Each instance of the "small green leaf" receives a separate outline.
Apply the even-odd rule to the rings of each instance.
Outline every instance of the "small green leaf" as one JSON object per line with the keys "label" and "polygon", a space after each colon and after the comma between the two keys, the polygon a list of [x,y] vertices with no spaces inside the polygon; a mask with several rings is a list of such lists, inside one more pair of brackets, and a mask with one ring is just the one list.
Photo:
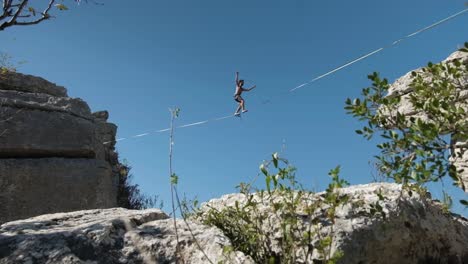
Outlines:
{"label": "small green leaf", "polygon": [[34,8],[32,7],[28,7],[28,11],[34,15],[32,16],[36,16],[36,12]]}
{"label": "small green leaf", "polygon": [[170,181],[172,185],[177,185],[178,183],[178,177],[174,172],[170,177]]}
{"label": "small green leaf", "polygon": [[260,167],[261,172],[266,176],[268,176],[268,172],[264,164],[261,164]]}
{"label": "small green leaf", "polygon": [[460,200],[460,203],[465,206],[468,206],[468,201],[466,200]]}
{"label": "small green leaf", "polygon": [[268,262],[268,264],[275,264],[276,262],[275,258],[276,257],[273,256],[269,257]]}
{"label": "small green leaf", "polygon": [[278,168],[278,154],[276,151],[272,156],[272,160],[275,167],[276,168]]}

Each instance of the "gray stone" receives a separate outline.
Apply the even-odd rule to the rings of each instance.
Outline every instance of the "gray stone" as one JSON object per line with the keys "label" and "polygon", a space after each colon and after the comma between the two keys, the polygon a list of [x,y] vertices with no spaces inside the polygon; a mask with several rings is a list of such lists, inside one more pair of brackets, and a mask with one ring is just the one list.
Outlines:
{"label": "gray stone", "polygon": [[156,209],[140,211],[116,208],[112,209],[80,211],[71,213],[49,214],[25,220],[10,222],[0,226],[0,264],[29,262],[36,263],[193,263],[209,263],[208,259],[216,264],[220,261],[227,263],[253,263],[250,258],[239,252],[223,253],[223,248],[230,245],[229,241],[218,229],[189,222],[190,231],[182,220],[176,220],[180,249],[177,255],[176,250],[177,242],[173,220],[161,211]]}
{"label": "gray stone", "polygon": [[[395,81],[394,83],[390,85],[388,96],[400,96],[401,98],[400,102],[395,110],[408,117],[417,117],[426,120],[431,120],[424,113],[415,111],[409,99],[412,91],[410,85],[412,81],[411,71]],[[452,143],[453,154],[450,160],[460,171],[459,175],[461,179],[462,185],[464,185],[465,191],[468,192],[468,153],[467,149],[468,143],[467,141],[458,141],[454,140]],[[458,106],[462,106],[468,113],[468,76],[463,76],[455,81],[460,92],[460,101]],[[457,51],[453,53],[446,59],[442,62],[450,64],[453,60],[457,59],[464,64],[468,66],[468,52]],[[421,73],[422,68],[413,71]],[[426,76],[426,80],[430,80],[430,76]]]}
{"label": "gray stone", "polygon": [[45,111],[31,110],[23,108],[16,109],[16,108],[3,107],[2,115],[6,118],[9,116],[13,118],[7,122],[0,122],[0,131],[4,131],[0,141],[0,158],[8,158],[59,157],[82,158],[96,158],[95,145],[100,143],[96,142],[95,134],[96,124],[89,120],[75,117],[67,113],[54,111],[49,112]]}
{"label": "gray stone", "polygon": [[[428,195],[421,196],[414,192],[411,197],[407,192],[402,190],[400,185],[386,183],[359,185],[341,189],[339,193],[349,195],[350,201],[348,205],[338,208],[336,212],[337,218],[332,233],[330,224],[325,219],[325,212],[324,207],[315,213],[323,217],[324,221],[312,226],[317,229],[324,238],[327,234],[333,237],[332,253],[341,250],[345,256],[338,262],[351,264],[368,263],[390,264],[395,263],[407,264],[418,263],[468,263],[468,223],[467,219],[447,213],[443,210],[441,204],[430,199]],[[279,213],[274,213],[271,204],[265,200],[258,209],[250,213],[260,215],[266,213],[269,219],[262,222],[262,231],[269,236],[270,245],[275,252],[281,252],[282,229],[280,225]],[[234,207],[236,202],[241,206],[247,202],[247,197],[242,194],[229,194],[218,199],[214,199],[202,205],[201,220],[211,210],[221,210],[227,207]],[[378,190],[385,197],[385,201],[380,202],[386,214],[386,219],[369,214],[371,205],[379,201]],[[318,253],[315,249],[309,259],[305,260],[301,246],[297,245],[298,263],[312,263],[314,259],[318,259]],[[307,229],[310,219],[304,218],[308,215],[300,209],[297,213],[304,233]],[[314,194],[306,194],[302,202],[304,209],[312,200],[320,199],[322,193]],[[311,246],[317,241],[318,237],[314,235]],[[281,201],[282,197],[277,195],[275,202]],[[260,201],[258,194],[254,194],[254,199]]]}
{"label": "gray stone", "polygon": [[29,110],[31,111],[35,110],[49,112],[60,112],[67,113],[74,116],[90,120],[93,119],[89,106],[83,100],[75,98],[50,96],[51,95],[36,93],[37,94],[14,91],[0,90],[0,105],[3,107],[8,107]]}
{"label": "gray stone", "polygon": [[[8,209],[7,213],[0,213],[0,222],[18,219],[46,213],[110,207],[115,207],[117,202],[118,156],[114,148],[117,126],[106,122],[109,113],[105,111],[93,115],[88,105],[82,99],[66,97],[66,90],[41,78],[17,73],[10,73],[0,81],[0,182],[9,184],[0,184],[0,207]],[[42,199],[46,206],[39,205]],[[46,193],[52,193],[48,198]]]}
{"label": "gray stone", "polygon": [[[389,90],[389,96],[397,94],[401,95],[411,93],[412,89],[410,86],[413,78],[411,73],[414,72],[422,73],[422,68],[419,68],[407,73],[401,77],[396,80],[390,85]],[[450,63],[454,60],[457,59],[466,65],[468,62],[468,53],[466,52],[456,51],[450,55],[446,59],[441,62],[446,63]],[[465,87],[468,83],[468,79],[465,78],[460,78],[460,87]]]}
{"label": "gray stone", "polygon": [[61,86],[58,86],[42,78],[30,75],[23,74],[15,72],[10,72],[1,76],[0,77],[0,90],[12,90],[31,93],[42,93],[54,96],[67,97],[67,92],[65,88]]}
{"label": "gray stone", "polygon": [[0,202],[0,222],[53,212],[63,212],[87,209],[91,206],[95,208],[107,208],[115,206],[115,187],[113,183],[111,166],[103,160],[87,159],[45,158],[39,159],[0,159]]}
{"label": "gray stone", "polygon": [[96,111],[98,112],[94,112],[93,115],[95,118],[103,121],[107,121],[107,120],[109,117],[109,113],[106,111]]}
{"label": "gray stone", "polygon": [[[198,221],[210,210],[215,209],[219,210],[248,202],[244,194],[230,194],[203,204],[197,220],[187,221],[176,219],[177,235],[172,218],[157,209],[138,211],[119,208],[82,211],[44,215],[24,220],[9,222],[0,226],[0,264],[13,263],[192,263],[254,263],[250,257],[239,251],[224,249],[233,247],[231,241],[217,228],[204,225]],[[333,238],[332,251],[341,250],[345,256],[338,262],[351,264],[366,263],[403,263],[449,263],[460,264],[468,262],[468,220],[459,216],[447,213],[437,201],[432,201],[429,194],[409,193],[396,184],[381,183],[375,184],[359,185],[341,189],[339,193],[349,195],[349,203],[335,210],[337,216],[332,233],[330,224],[325,221],[318,222],[316,227],[321,236],[331,235]],[[253,213],[268,214],[268,220],[263,222],[262,231],[269,235],[270,246],[277,252],[281,251],[280,242],[282,237],[278,213],[273,213],[271,205],[266,201]],[[307,193],[301,201],[302,206],[298,206],[297,217],[302,226],[302,230],[306,230],[310,221],[304,211],[312,200],[323,199],[322,193]],[[386,219],[369,214],[370,206],[380,202],[386,215]],[[296,263],[312,263],[318,256],[315,250],[308,260],[299,258]],[[325,208],[319,208],[315,214],[325,219]],[[385,197],[384,201],[379,200],[378,191]],[[282,196],[274,196],[275,202],[281,201]],[[311,246],[317,241],[318,237],[313,236]],[[298,257],[302,254],[298,245]],[[255,199],[259,199],[258,194],[254,194]]]}

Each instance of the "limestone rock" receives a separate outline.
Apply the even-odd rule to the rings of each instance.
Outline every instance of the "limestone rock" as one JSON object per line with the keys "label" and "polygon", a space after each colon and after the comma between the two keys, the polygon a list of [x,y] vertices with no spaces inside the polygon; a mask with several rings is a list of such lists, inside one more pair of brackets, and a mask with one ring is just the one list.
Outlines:
{"label": "limestone rock", "polygon": [[[413,192],[411,196],[407,192],[402,190],[400,185],[385,183],[375,184],[357,185],[341,189],[341,193],[349,195],[351,201],[347,206],[339,207],[336,213],[337,217],[333,233],[330,233],[331,225],[324,216],[325,211],[319,209],[318,214],[323,216],[323,220],[319,225],[322,237],[332,234],[333,239],[332,253],[340,249],[345,255],[339,262],[352,264],[369,263],[389,264],[394,263],[407,264],[418,263],[468,263],[468,220],[462,217],[446,213],[438,202],[430,200],[429,196],[421,196]],[[268,220],[263,221],[262,232],[268,235],[274,252],[281,252],[281,242],[282,236],[279,215],[273,212],[271,203],[265,202],[253,213],[260,214],[265,213],[269,216]],[[210,201],[202,205],[201,220],[211,210],[222,210],[227,207],[234,207],[236,202],[241,206],[247,202],[247,197],[242,194],[230,194]],[[386,219],[370,215],[369,210],[371,205],[379,201],[377,194],[380,190],[386,201],[380,202],[386,215]],[[297,263],[312,263],[318,256],[316,249],[306,261],[299,245],[297,255],[302,257]],[[306,231],[311,219],[303,219],[308,215],[298,210],[297,215],[302,224],[302,231]],[[304,206],[322,194],[318,193],[301,200]],[[318,238],[314,236],[311,246],[315,244]],[[277,196],[275,203],[282,198]],[[258,193],[254,199],[259,199]]]}
{"label": "limestone rock", "polygon": [[[407,73],[401,77],[396,80],[390,86],[388,92],[388,96],[401,96],[401,101],[399,106],[398,111],[403,114],[410,115],[416,114],[413,109],[409,100],[408,94],[411,93],[412,89],[410,86],[411,82],[413,81],[412,72],[416,72],[421,73],[423,68],[419,68]],[[441,62],[446,63],[451,63],[455,58],[459,60],[466,65],[468,64],[468,52],[455,51],[457,52],[452,53],[449,57]],[[468,87],[467,89],[468,81],[468,76],[463,77],[458,80],[461,83],[457,86],[461,88],[461,100],[466,101],[464,100],[468,98]],[[467,103],[463,102],[461,103]]]}
{"label": "limestone rock", "polygon": [[[431,120],[423,113],[419,113],[414,110],[409,98],[412,91],[410,85],[412,81],[411,71],[395,81],[390,87],[388,96],[400,96],[401,100],[396,110],[407,117],[412,117],[410,116],[421,118],[425,120]],[[458,154],[460,156],[452,155],[451,162],[461,171],[459,176],[464,184],[465,190],[468,193],[468,141],[458,141],[454,140],[452,143],[453,152]],[[463,76],[457,80],[456,79],[457,86],[460,90],[460,101],[458,106],[463,107],[468,114],[468,76]],[[457,59],[465,65],[468,65],[468,52],[456,51],[443,61],[445,63],[450,63],[454,60]],[[415,72],[422,72],[422,69],[416,69]]]}
{"label": "limestone rock", "polygon": [[[113,208],[43,215],[25,220],[20,220],[6,223],[0,226],[0,264],[13,263],[189,263],[193,264],[210,263],[254,263],[250,257],[239,251],[224,249],[232,247],[231,240],[217,228],[204,225],[197,221],[187,221],[189,228],[183,220],[177,219],[176,223],[180,249],[176,254],[177,242],[173,219],[158,209],[139,211]],[[341,189],[340,192],[349,196],[349,203],[336,211],[337,219],[331,233],[331,223],[326,221],[324,207],[316,212],[324,218],[318,223],[320,236],[333,235],[332,251],[341,250],[345,255],[339,262],[348,264],[369,263],[389,264],[393,263],[468,263],[468,220],[459,216],[447,213],[437,201],[432,201],[428,194],[409,193],[396,184],[381,183],[375,184],[359,185]],[[271,204],[263,203],[255,213],[265,213],[269,216],[261,231],[271,235],[271,247],[277,252],[281,251],[281,230],[278,214],[272,213]],[[214,199],[203,205],[199,215],[201,219],[209,210],[215,209],[220,210],[248,202],[244,194],[229,194],[218,199]],[[386,215],[385,219],[368,213],[369,207],[379,201]],[[310,221],[299,206],[297,216],[305,231]],[[305,206],[313,199],[319,199],[322,193],[308,195],[302,202]],[[312,263],[317,256],[315,252],[308,260],[300,259],[296,263]],[[377,192],[381,193],[386,199],[380,201]],[[315,245],[317,238],[313,236],[311,246]],[[277,196],[275,201],[281,200],[282,196]]]}
{"label": "limestone rock", "polygon": [[[180,249],[176,256],[176,238],[173,220],[159,210],[155,209],[139,211],[114,208],[45,215],[25,220],[10,222],[0,226],[0,264],[13,263],[156,263],[209,263],[207,257],[216,264],[220,261],[227,263],[243,263],[248,264],[253,262],[241,252],[223,253],[223,248],[230,245],[229,241],[218,229],[190,222],[189,226],[195,237],[196,242],[183,220],[177,220],[177,225]],[[198,245],[202,248],[206,255],[199,249]]]}
{"label": "limestone rock", "polygon": [[112,177],[112,170],[109,164],[103,160],[91,159],[43,158],[39,159],[0,159],[0,202],[0,211],[3,219],[16,219],[27,218],[33,215],[39,215],[51,212],[80,210],[92,205],[98,208],[107,208],[115,206],[115,201],[114,185]]}
{"label": "limestone rock", "polygon": [[32,93],[42,93],[54,96],[63,97],[67,97],[67,92],[65,88],[61,86],[58,86],[42,78],[30,75],[23,74],[15,72],[11,72],[1,76],[0,81],[0,90],[12,90],[25,92]]}
{"label": "limestone rock", "polygon": [[93,115],[94,117],[103,121],[107,121],[107,120],[109,117],[109,113],[106,111],[96,111],[98,112],[94,112]]}
{"label": "limestone rock", "polygon": [[6,209],[0,211],[0,223],[21,218],[29,217],[40,214],[88,209],[115,207],[117,202],[117,172],[118,159],[114,149],[115,137],[117,128],[114,124],[106,122],[109,113],[93,114],[86,102],[80,99],[67,97],[66,90],[41,78],[17,73],[10,73],[0,78],[0,208]]}

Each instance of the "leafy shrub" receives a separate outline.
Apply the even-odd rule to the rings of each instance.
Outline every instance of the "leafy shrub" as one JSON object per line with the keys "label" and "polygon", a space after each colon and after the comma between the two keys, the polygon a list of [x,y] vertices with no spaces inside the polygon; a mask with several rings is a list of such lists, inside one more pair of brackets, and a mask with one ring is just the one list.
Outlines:
{"label": "leafy shrub", "polygon": [[[260,166],[261,174],[265,180],[265,188],[251,192],[250,184],[241,183],[239,189],[246,199],[242,202],[236,201],[234,206],[227,206],[220,209],[212,207],[202,213],[198,213],[198,217],[206,224],[218,227],[231,241],[233,246],[226,251],[239,250],[250,256],[258,263],[310,263],[311,259],[315,263],[336,263],[343,255],[341,251],[337,250],[333,252],[334,227],[336,218],[336,209],[348,202],[348,196],[340,193],[339,189],[349,184],[339,177],[339,166],[329,172],[332,180],[324,194],[317,195],[303,188],[295,179],[295,168],[289,165],[288,161],[281,158],[275,152],[271,161]],[[269,169],[272,165],[275,171],[271,173]]]}
{"label": "leafy shrub", "polygon": [[[367,76],[372,82],[372,86],[362,90],[362,97],[352,100],[347,98],[345,110],[366,125],[355,132],[370,140],[377,132],[384,141],[376,146],[380,149],[380,155],[376,155],[378,171],[385,177],[412,188],[420,188],[430,182],[442,182],[446,176],[450,177],[455,185],[466,191],[467,187],[460,175],[463,171],[453,165],[455,161],[463,156],[465,149],[454,149],[454,142],[468,142],[468,125],[467,102],[462,93],[467,91],[468,61],[455,60],[436,64],[430,63],[420,71],[411,72],[410,92],[397,92],[389,94],[390,86],[386,78],[382,79],[377,72]],[[399,104],[404,100],[411,105],[411,112],[401,113]],[[459,51],[468,53],[468,43]],[[468,205],[467,201],[461,200],[463,204]]]}
{"label": "leafy shrub", "polygon": [[138,184],[132,184],[132,179],[133,175],[130,173],[131,167],[124,160],[123,164],[119,164],[118,173],[118,184],[117,203],[119,207],[130,209],[144,209],[156,207],[156,206],[161,209],[163,206],[163,202],[160,200],[158,204],[158,196],[154,196],[152,197],[141,193],[140,189]]}

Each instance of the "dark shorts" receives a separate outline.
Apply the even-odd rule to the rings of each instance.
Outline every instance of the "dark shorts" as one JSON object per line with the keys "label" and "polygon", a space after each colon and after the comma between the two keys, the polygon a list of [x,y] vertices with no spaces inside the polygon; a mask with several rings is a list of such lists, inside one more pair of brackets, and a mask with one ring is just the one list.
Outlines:
{"label": "dark shorts", "polygon": [[235,101],[240,103],[243,99],[240,95],[234,95],[234,99]]}

